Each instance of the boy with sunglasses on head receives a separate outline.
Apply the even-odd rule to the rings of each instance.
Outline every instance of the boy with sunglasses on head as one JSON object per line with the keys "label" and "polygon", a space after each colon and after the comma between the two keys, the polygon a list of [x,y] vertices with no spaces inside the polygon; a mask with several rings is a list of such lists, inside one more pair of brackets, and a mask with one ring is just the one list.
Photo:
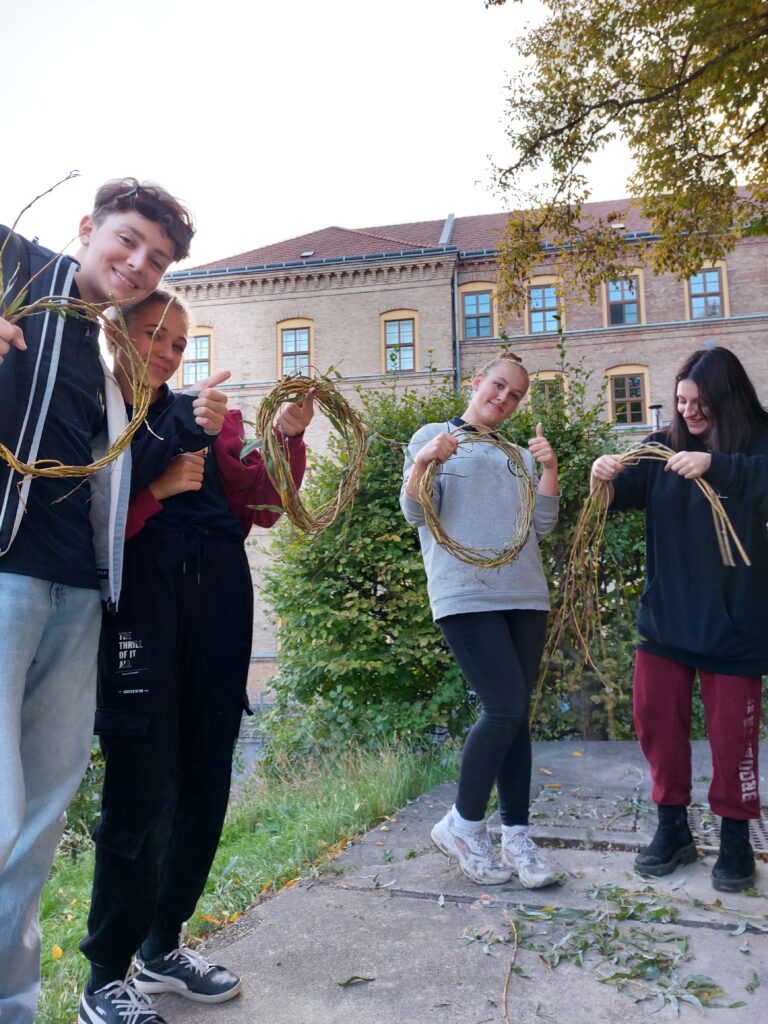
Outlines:
{"label": "boy with sunglasses on head", "polygon": [[[125,454],[96,474],[81,480],[22,476],[0,459],[0,672],[0,1018],[3,1024],[33,1024],[40,983],[39,897],[63,828],[64,812],[83,775],[89,758],[96,696],[96,662],[101,616],[101,596],[115,606],[119,594],[129,477],[129,454]],[[46,312],[30,315],[14,326],[0,316],[0,441],[25,464],[47,459],[75,466],[87,465],[103,454],[127,423],[119,384],[99,356],[98,325],[81,316],[61,316]],[[26,304],[50,296],[80,299],[93,305],[139,302],[153,291],[172,262],[186,257],[194,230],[190,213],[163,188],[129,178],[106,182],[97,192],[92,213],[82,218],[79,229],[80,246],[74,258],[54,254],[0,227],[5,286],[23,284]],[[227,399],[221,393],[204,387],[195,403],[196,424],[213,432],[221,427]],[[0,296],[0,314],[8,305],[8,295]]]}

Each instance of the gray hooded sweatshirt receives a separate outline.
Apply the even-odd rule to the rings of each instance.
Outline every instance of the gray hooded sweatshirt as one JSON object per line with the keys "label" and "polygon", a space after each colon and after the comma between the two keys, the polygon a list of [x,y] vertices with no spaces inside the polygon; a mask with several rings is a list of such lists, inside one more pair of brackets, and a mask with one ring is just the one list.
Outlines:
{"label": "gray hooded sweatshirt", "polygon": [[[555,528],[558,516],[559,497],[536,494],[533,527],[517,558],[500,568],[484,569],[461,562],[437,543],[426,524],[422,505],[407,495],[404,484],[399,498],[406,521],[418,529],[428,585],[428,592],[434,620],[460,613],[516,609],[549,611],[549,596],[538,542]],[[519,483],[506,456],[498,447],[487,443],[461,444],[457,453],[443,465],[435,478],[434,504],[444,531],[462,546],[499,551],[509,546],[520,504]],[[454,431],[459,421],[427,424],[413,436],[406,454],[404,480],[408,478],[416,451],[440,433]],[[535,486],[538,482],[533,458],[528,450],[520,448],[522,458]]]}

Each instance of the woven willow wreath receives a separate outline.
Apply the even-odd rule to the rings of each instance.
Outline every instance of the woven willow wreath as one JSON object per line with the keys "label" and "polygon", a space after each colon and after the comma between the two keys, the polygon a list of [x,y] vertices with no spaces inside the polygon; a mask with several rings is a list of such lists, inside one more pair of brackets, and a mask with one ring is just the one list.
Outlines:
{"label": "woven willow wreath", "polygon": [[151,398],[151,388],[148,383],[146,365],[138,355],[128,336],[124,321],[121,317],[115,322],[103,308],[78,299],[61,297],[49,297],[27,305],[14,304],[8,309],[2,311],[3,317],[13,324],[32,315],[52,314],[64,317],[76,316],[98,324],[103,328],[108,327],[130,354],[132,383],[134,396],[131,420],[101,458],[87,465],[77,466],[66,465],[55,459],[38,460],[32,463],[24,463],[4,444],[0,441],[0,458],[4,459],[12,469],[23,476],[58,478],[90,477],[113,461],[129,447],[134,436],[146,417]]}
{"label": "woven willow wreath", "polygon": [[[286,516],[296,528],[308,534],[317,535],[336,522],[344,508],[353,500],[359,486],[366,449],[366,436],[364,424],[358,413],[341,394],[329,378],[322,376],[313,378],[298,374],[284,377],[263,399],[256,413],[255,429],[266,471],[281,500]],[[287,438],[279,439],[272,427],[274,418],[283,402],[302,402],[310,390],[314,389],[314,402],[325,414],[342,439],[347,457],[347,465],[343,472],[335,498],[311,510],[303,505],[292,476],[287,450]]]}
{"label": "woven willow wreath", "polygon": [[[55,459],[38,460],[30,464],[19,461],[13,452],[0,441],[0,456],[20,475],[54,478],[89,477],[113,461],[127,449],[139,427],[146,418],[151,398],[151,388],[148,383],[146,366],[138,356],[129,338],[124,320],[118,311],[117,321],[111,319],[103,308],[72,297],[48,297],[23,306],[25,293],[23,288],[8,305],[5,300],[18,272],[18,267],[8,282],[4,281],[2,262],[0,258],[0,316],[14,324],[29,316],[50,313],[61,316],[76,315],[108,327],[130,354],[133,395],[133,409],[131,421],[101,458],[86,466],[68,466]],[[24,213],[43,197],[79,175],[78,171],[71,172],[35,198],[23,208],[11,226],[12,233]],[[12,235],[8,233],[0,249],[1,258]]]}
{"label": "woven willow wreath", "polygon": [[535,505],[535,489],[518,446],[491,433],[470,433],[463,431],[452,431],[456,436],[459,449],[465,445],[490,444],[502,451],[514,468],[519,487],[520,503],[512,533],[508,544],[502,552],[461,545],[446,534],[442,527],[433,502],[435,477],[443,465],[437,459],[429,463],[419,485],[419,499],[424,511],[425,521],[437,543],[460,561],[482,568],[496,568],[507,564],[517,558],[529,535],[532,523]]}

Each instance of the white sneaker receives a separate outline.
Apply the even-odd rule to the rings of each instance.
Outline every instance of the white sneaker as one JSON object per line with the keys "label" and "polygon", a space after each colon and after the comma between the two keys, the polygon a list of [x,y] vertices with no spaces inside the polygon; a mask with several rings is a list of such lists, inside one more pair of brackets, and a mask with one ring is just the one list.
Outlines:
{"label": "white sneaker", "polygon": [[436,846],[445,854],[456,859],[463,874],[477,884],[501,884],[510,880],[512,873],[509,867],[504,866],[493,847],[486,826],[473,835],[459,833],[454,829],[452,813],[450,810],[431,830],[431,837]]}
{"label": "white sneaker", "polygon": [[559,877],[558,873],[547,861],[528,834],[521,831],[510,837],[503,836],[501,859],[519,879],[523,886],[527,888],[537,888],[549,886],[558,882]]}

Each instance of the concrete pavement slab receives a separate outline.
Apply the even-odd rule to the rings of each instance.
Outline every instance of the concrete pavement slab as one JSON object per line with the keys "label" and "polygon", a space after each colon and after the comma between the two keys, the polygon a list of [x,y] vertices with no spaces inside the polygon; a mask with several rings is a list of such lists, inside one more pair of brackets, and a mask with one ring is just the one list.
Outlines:
{"label": "concrete pavement slab", "polygon": [[[541,890],[525,890],[515,878],[504,886],[474,886],[431,843],[428,831],[454,800],[454,784],[436,787],[380,823],[318,874],[260,904],[207,942],[205,954],[243,976],[243,994],[225,1005],[201,1006],[171,995],[157,1000],[157,1007],[170,1024],[209,1020],[218,1024],[393,1024],[487,1024],[508,1021],[583,1024],[633,1024],[674,1019],[673,998],[683,1019],[700,1019],[702,1010],[683,1000],[703,991],[701,975],[724,990],[713,1002],[734,1007],[714,1014],[729,1024],[751,1024],[768,1019],[768,864],[759,863],[756,889],[748,894],[716,894],[711,885],[712,854],[652,883],[632,871],[634,853],[654,827],[645,767],[635,743],[592,744],[556,743],[535,746],[533,804],[545,816],[533,818],[533,831],[562,872],[560,885]],[[676,957],[675,976],[659,1013],[653,989],[660,989],[654,954]],[[708,785],[706,743],[693,749],[699,799]],[[600,979],[619,971],[627,972],[626,993]],[[632,976],[631,955],[645,956],[641,977]],[[583,966],[571,955],[582,941]]]}

